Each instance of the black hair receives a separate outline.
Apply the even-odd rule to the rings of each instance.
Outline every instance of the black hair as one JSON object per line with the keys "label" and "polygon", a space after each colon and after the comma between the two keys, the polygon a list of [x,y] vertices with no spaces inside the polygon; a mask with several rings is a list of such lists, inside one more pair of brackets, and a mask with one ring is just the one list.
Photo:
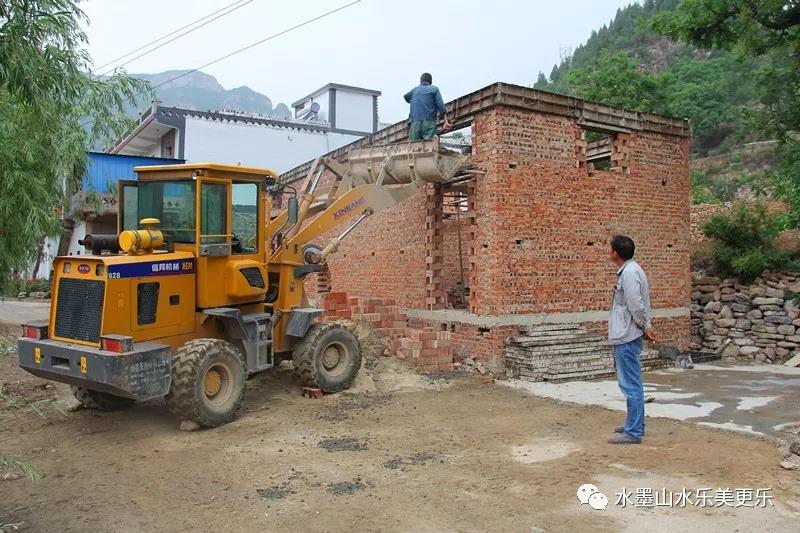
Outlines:
{"label": "black hair", "polygon": [[432,76],[431,74],[426,72],[421,75],[420,80],[421,82],[431,84],[432,82]]}
{"label": "black hair", "polygon": [[631,238],[623,235],[615,235],[610,242],[611,247],[619,256],[621,258],[626,261],[630,259],[634,256],[635,248],[635,244]]}

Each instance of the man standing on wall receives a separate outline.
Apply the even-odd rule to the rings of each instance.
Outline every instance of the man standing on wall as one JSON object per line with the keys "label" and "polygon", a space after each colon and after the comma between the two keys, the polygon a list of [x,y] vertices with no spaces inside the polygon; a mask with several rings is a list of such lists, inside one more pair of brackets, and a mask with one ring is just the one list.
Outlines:
{"label": "man standing on wall", "polygon": [[433,138],[436,133],[437,114],[443,118],[445,131],[451,127],[446,115],[446,111],[442,96],[438,88],[432,84],[432,76],[428,73],[423,73],[420,78],[420,84],[404,95],[404,100],[410,104],[410,115],[409,140],[413,141]]}
{"label": "man standing on wall", "polygon": [[651,310],[647,277],[638,263],[633,260],[635,244],[628,236],[616,235],[610,241],[611,250],[610,255],[612,262],[618,267],[609,322],[609,341],[613,349],[615,368],[619,386],[627,401],[627,418],[624,426],[615,429],[617,435],[607,441],[612,444],[640,444],[644,434],[644,395],[641,372],[640,359],[644,338],[655,341],[655,334],[651,325]]}

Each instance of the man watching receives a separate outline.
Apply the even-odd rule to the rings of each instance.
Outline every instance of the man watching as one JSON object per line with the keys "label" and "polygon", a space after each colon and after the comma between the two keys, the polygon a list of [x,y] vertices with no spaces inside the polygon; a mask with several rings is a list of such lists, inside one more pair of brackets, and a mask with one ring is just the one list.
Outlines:
{"label": "man watching", "polygon": [[432,76],[428,73],[423,73],[420,78],[420,84],[404,95],[404,100],[410,104],[409,126],[409,140],[413,141],[433,138],[436,132],[437,113],[444,121],[445,131],[451,127],[446,115],[446,111],[442,96],[438,88],[432,84]]}
{"label": "man watching", "polygon": [[635,248],[634,242],[628,236],[616,235],[610,241],[611,250],[610,255],[612,262],[618,267],[609,322],[609,341],[612,346],[619,388],[626,398],[627,404],[627,416],[625,425],[615,429],[617,435],[607,441],[612,444],[640,444],[644,434],[644,394],[641,374],[640,359],[644,338],[655,341],[656,337],[651,325],[651,310],[647,277],[638,263],[633,260]]}

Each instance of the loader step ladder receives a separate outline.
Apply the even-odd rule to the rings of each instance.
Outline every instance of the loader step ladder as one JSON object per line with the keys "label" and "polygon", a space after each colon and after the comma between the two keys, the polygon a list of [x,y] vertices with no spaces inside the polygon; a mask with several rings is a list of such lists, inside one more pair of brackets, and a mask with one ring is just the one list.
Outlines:
{"label": "loader step ladder", "polygon": [[271,323],[272,315],[268,313],[255,313],[243,314],[239,308],[221,308],[204,309],[204,314],[218,317],[222,319],[229,339],[241,341],[245,351],[247,373],[250,374],[274,367],[274,358],[272,350],[272,332]]}

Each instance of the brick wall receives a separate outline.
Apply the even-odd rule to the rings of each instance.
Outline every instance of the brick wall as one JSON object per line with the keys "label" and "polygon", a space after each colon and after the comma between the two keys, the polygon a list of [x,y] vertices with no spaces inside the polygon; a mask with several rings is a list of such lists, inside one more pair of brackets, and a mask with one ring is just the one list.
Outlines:
{"label": "brick wall", "polygon": [[[652,303],[655,308],[687,307],[690,302],[689,214],[690,194],[687,138],[644,131],[612,135],[612,170],[595,170],[585,162],[586,134],[574,118],[496,105],[476,115],[473,122],[473,156],[476,167],[486,171],[468,186],[470,212],[461,219],[465,271],[471,291],[469,311],[479,315],[527,314],[600,310],[608,308],[615,271],[608,258],[608,241],[614,233],[628,234],[637,244],[636,256],[650,278]],[[353,295],[395,299],[402,308],[426,309],[430,299],[425,276],[431,277],[430,250],[426,248],[430,219],[430,192],[425,188],[406,201],[368,218],[344,242],[329,263],[332,289]],[[487,328],[460,323],[432,323],[419,326],[447,328],[452,334],[455,358],[471,355],[490,359],[502,352],[504,338],[515,333],[515,326]],[[447,217],[441,223],[441,264],[435,274],[445,292],[458,280],[456,219]],[[655,320],[664,340],[685,349],[689,339],[689,316]],[[318,242],[322,245],[344,228],[335,228]],[[305,284],[310,294],[316,291],[312,275]],[[592,328],[604,332],[606,324],[596,323]]]}
{"label": "brick wall", "polygon": [[[329,261],[330,285],[334,291],[346,292],[352,296],[383,298],[393,298],[401,307],[424,308],[426,259],[425,237],[426,191],[430,186],[419,190],[411,198],[384,211],[378,212],[364,220],[341,244],[338,250]],[[345,229],[344,225],[333,228],[319,237],[315,242],[323,247],[334,237],[339,235]],[[317,297],[317,275],[308,275],[305,281],[305,289],[312,299]],[[324,191],[329,188],[334,176],[327,170],[320,179],[319,190]],[[298,191],[304,190],[304,182],[299,182]]]}
{"label": "brick wall", "polygon": [[446,322],[415,318],[409,318],[409,326],[417,328],[425,328],[450,332],[453,346],[453,358],[457,361],[463,360],[469,357],[473,357],[485,360],[493,370],[499,370],[503,368],[502,356],[504,349],[504,344],[507,337],[518,334],[519,326],[499,326],[483,327],[471,324],[456,322]]}
{"label": "brick wall", "polygon": [[584,144],[582,131],[572,119],[503,107],[496,107],[476,117],[473,127],[478,165],[488,172],[476,182],[476,227],[475,254],[471,271],[473,312],[486,315],[551,312],[574,312],[607,308],[615,272],[608,259],[608,239],[615,233],[629,234],[637,244],[637,258],[650,276],[654,307],[686,307],[690,297],[689,255],[689,192],[688,139],[645,132],[634,133],[625,143],[627,174],[620,170],[590,172],[579,164]]}

